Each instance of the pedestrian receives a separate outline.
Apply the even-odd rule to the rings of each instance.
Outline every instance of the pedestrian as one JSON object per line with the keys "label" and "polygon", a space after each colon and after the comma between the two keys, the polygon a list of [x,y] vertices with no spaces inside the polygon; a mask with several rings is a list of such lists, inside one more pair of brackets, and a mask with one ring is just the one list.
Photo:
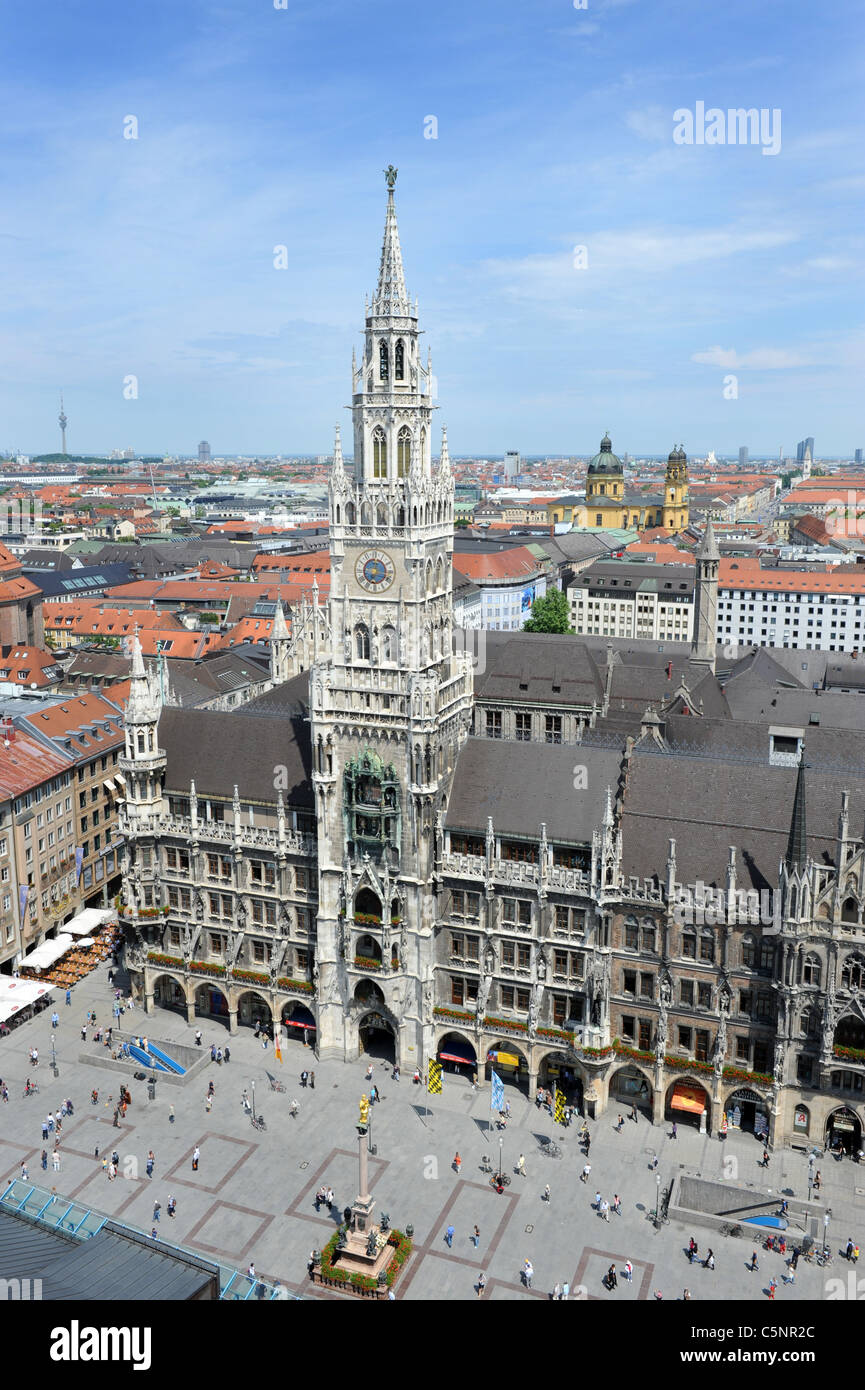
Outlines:
{"label": "pedestrian", "polygon": [[711,1271],[714,1270],[715,1265],[714,1262],[714,1255],[712,1249],[709,1247],[706,1258],[703,1263],[703,1266]]}
{"label": "pedestrian", "polygon": [[486,1284],[486,1276],[482,1271],[478,1278],[476,1286],[478,1299],[482,1297]]}
{"label": "pedestrian", "polygon": [[820,1170],[817,1170],[815,1175],[814,1182],[814,1190],[819,1192],[822,1182],[822,1178]]}
{"label": "pedestrian", "polygon": [[325,1199],[329,1209],[332,1209],[335,1199],[335,1195],[332,1188],[328,1186],[326,1193],[326,1197]]}
{"label": "pedestrian", "polygon": [[224,1060],[227,1065],[230,1061],[230,1048],[226,1045],[223,1052]]}
{"label": "pedestrian", "polygon": [[777,1286],[777,1280],[773,1277],[769,1285],[768,1292],[768,1296],[770,1300],[774,1301],[775,1293]]}
{"label": "pedestrian", "polygon": [[692,1235],[689,1240],[689,1245],[688,1249],[689,1261],[692,1264],[698,1249],[697,1243]]}
{"label": "pedestrian", "polygon": [[370,1098],[372,1103],[380,1103],[381,1098],[377,1085],[373,1085],[370,1092]]}
{"label": "pedestrian", "polygon": [[793,1252],[791,1263],[791,1268],[795,1271],[797,1267],[801,1251],[797,1246]]}
{"label": "pedestrian", "polygon": [[59,1023],[59,1016],[55,1010],[52,1014],[51,1020],[52,1028],[56,1029]]}
{"label": "pedestrian", "polygon": [[617,1214],[621,1215],[621,1199],[618,1194],[614,1194],[614,1200],[612,1206],[612,1210]]}
{"label": "pedestrian", "polygon": [[624,1122],[623,1116],[620,1114],[617,1121],[616,1130],[619,1133],[621,1133],[623,1128]]}
{"label": "pedestrian", "polygon": [[795,1284],[795,1270],[791,1263],[788,1272],[784,1277],[784,1282],[791,1286]]}
{"label": "pedestrian", "polygon": [[256,1280],[256,1274],[253,1262],[250,1262],[247,1271],[247,1276],[251,1283],[254,1283]]}
{"label": "pedestrian", "polygon": [[200,1047],[202,1043],[202,1034],[200,1029],[197,1029],[195,1035],[195,1045]]}
{"label": "pedestrian", "polygon": [[854,1245],[853,1251],[851,1257],[851,1259],[855,1266],[858,1261],[859,1255],[860,1253],[858,1245]]}
{"label": "pedestrian", "polygon": [[153,1225],[151,1232],[151,1238],[154,1240],[158,1239],[158,1233],[157,1228]]}
{"label": "pedestrian", "polygon": [[551,1190],[549,1184],[546,1184],[544,1190],[542,1199],[548,1203],[550,1202],[551,1196]]}
{"label": "pedestrian", "polygon": [[523,1271],[523,1277],[526,1288],[531,1288],[534,1272],[533,1266],[530,1260],[526,1259],[524,1262]]}
{"label": "pedestrian", "polygon": [[445,1240],[449,1248],[452,1248],[453,1240],[455,1232],[453,1225],[449,1225],[446,1230],[445,1236]]}
{"label": "pedestrian", "polygon": [[677,1123],[673,1122],[670,1136],[672,1140],[677,1140]]}
{"label": "pedestrian", "polygon": [[550,1295],[551,1301],[558,1301],[561,1297],[561,1288],[559,1283],[557,1281]]}
{"label": "pedestrian", "polygon": [[71,1006],[71,989],[67,987],[66,991],[65,1000],[67,1006]]}
{"label": "pedestrian", "polygon": [[413,1084],[420,1084],[421,1079],[419,1070],[416,1066],[415,1072],[413,1078]]}
{"label": "pedestrian", "polygon": [[515,1169],[516,1173],[524,1177],[527,1177],[525,1166],[525,1158],[522,1152],[519,1156]]}
{"label": "pedestrian", "polygon": [[633,1266],[630,1260],[628,1260],[625,1265],[624,1270],[624,1276],[629,1283],[632,1282],[633,1270]]}
{"label": "pedestrian", "polygon": [[685,1288],[683,1291],[683,1301],[691,1301],[691,1295],[689,1289]]}
{"label": "pedestrian", "polygon": [[175,1113],[173,1103],[169,1108],[169,1123],[173,1124],[175,1120]]}
{"label": "pedestrian", "polygon": [[169,1217],[174,1218],[176,1211],[176,1199],[170,1195],[168,1199],[167,1208]]}
{"label": "pedestrian", "polygon": [[53,1171],[60,1171],[61,1164],[60,1161],[60,1155],[59,1150],[55,1147],[52,1158],[53,1158]]}
{"label": "pedestrian", "polygon": [[159,1222],[160,1218],[161,1205],[158,1200],[154,1202],[153,1215],[153,1223]]}
{"label": "pedestrian", "polygon": [[613,1263],[608,1269],[606,1282],[608,1291],[611,1291],[617,1288],[617,1277],[615,1264]]}
{"label": "pedestrian", "polygon": [[212,1108],[212,1094],[208,1093],[205,1104],[206,1113],[210,1113]]}
{"label": "pedestrian", "polygon": [[81,1030],[81,1039],[86,1042],[87,1032],[86,1025],[82,1025]]}
{"label": "pedestrian", "polygon": [[752,1255],[749,1267],[752,1272],[756,1272],[759,1267],[758,1262],[758,1258],[756,1250],[752,1251]]}
{"label": "pedestrian", "polygon": [[601,1215],[605,1221],[609,1222],[610,1216],[609,1217],[610,1207],[609,1203],[605,1199],[601,1204]]}
{"label": "pedestrian", "polygon": [[562,1289],[561,1298],[564,1302],[569,1300],[570,1286],[568,1281],[564,1281],[562,1285]]}
{"label": "pedestrian", "polygon": [[630,1119],[635,1122],[638,1122],[638,1118],[637,1111],[635,1104],[632,1104],[630,1116]]}
{"label": "pedestrian", "polygon": [[305,1070],[303,1070],[300,1075],[300,1083],[302,1088],[306,1088],[308,1077],[308,1072]]}
{"label": "pedestrian", "polygon": [[[365,1079],[368,1081],[372,1079],[373,1071],[373,1065],[374,1064],[370,1063],[367,1068]],[[418,1077],[419,1080],[419,1074]]]}
{"label": "pedestrian", "polygon": [[462,1161],[459,1152],[457,1151],[453,1160],[453,1167],[458,1176],[460,1171]]}
{"label": "pedestrian", "polygon": [[596,1191],[595,1197],[592,1204],[593,1208],[600,1212],[602,1199],[600,1191]]}
{"label": "pedestrian", "polygon": [[653,1170],[657,1169],[659,1160],[657,1153],[653,1157],[652,1166],[651,1164]]}
{"label": "pedestrian", "polygon": [[43,1140],[47,1140],[49,1131],[48,1132],[48,1128],[47,1121],[43,1121],[42,1126],[42,1136]]}
{"label": "pedestrian", "polygon": [[788,1209],[788,1203],[786,1198],[784,1198],[781,1203],[780,1212],[780,1216],[786,1216]]}
{"label": "pedestrian", "polygon": [[852,1238],[848,1238],[848,1240],[845,1249],[845,1257],[848,1261],[851,1259],[853,1248],[853,1243]]}
{"label": "pedestrian", "polygon": [[155,1157],[152,1150],[148,1152],[146,1163],[146,1173],[149,1178],[152,1177],[155,1161]]}
{"label": "pedestrian", "polygon": [[119,1127],[119,1108],[115,1107],[113,1114],[113,1127]]}
{"label": "pedestrian", "polygon": [[475,1225],[473,1231],[472,1238],[476,1249],[479,1248],[480,1234],[479,1226]]}
{"label": "pedestrian", "polygon": [[589,1135],[587,1133],[585,1140],[585,1149],[584,1147],[585,1156],[588,1157],[590,1152],[591,1140]]}
{"label": "pedestrian", "polygon": [[[315,1089],[315,1072],[310,1070],[309,1077],[309,1085],[310,1089]],[[399,1079],[399,1072],[397,1068],[395,1071],[394,1079],[398,1081]]]}
{"label": "pedestrian", "polygon": [[583,1168],[580,1180],[584,1183],[586,1183],[591,1172],[591,1165],[587,1163]]}
{"label": "pedestrian", "polygon": [[216,1058],[216,1043],[212,1043],[210,1051],[211,1055],[211,1060],[215,1062]]}
{"label": "pedestrian", "polygon": [[198,1145],[196,1145],[193,1151],[192,1158],[192,1170],[197,1171],[199,1166],[200,1150]]}
{"label": "pedestrian", "polygon": [[245,1088],[242,1093],[242,1107],[247,1114],[250,1110],[250,1104],[248,1096],[248,1093]]}
{"label": "pedestrian", "polygon": [[48,1160],[47,1150],[43,1149],[41,1156],[41,1165],[43,1170],[47,1170],[47,1166]]}

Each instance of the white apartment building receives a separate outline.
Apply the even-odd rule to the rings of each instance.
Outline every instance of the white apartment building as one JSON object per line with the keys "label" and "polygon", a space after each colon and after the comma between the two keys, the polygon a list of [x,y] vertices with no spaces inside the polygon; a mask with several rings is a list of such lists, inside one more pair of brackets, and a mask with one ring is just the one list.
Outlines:
{"label": "white apartment building", "polygon": [[717,639],[719,643],[847,652],[863,650],[865,643],[865,572],[862,568],[833,566],[830,570],[797,570],[761,569],[759,561],[752,559],[721,560],[719,577],[717,611]]}
{"label": "white apartment building", "polygon": [[575,632],[584,635],[606,635],[619,638],[642,638],[660,640],[691,641],[693,634],[695,571],[693,567],[673,565],[648,565],[641,562],[609,562],[594,565],[579,574],[567,590],[570,603],[571,624]]}

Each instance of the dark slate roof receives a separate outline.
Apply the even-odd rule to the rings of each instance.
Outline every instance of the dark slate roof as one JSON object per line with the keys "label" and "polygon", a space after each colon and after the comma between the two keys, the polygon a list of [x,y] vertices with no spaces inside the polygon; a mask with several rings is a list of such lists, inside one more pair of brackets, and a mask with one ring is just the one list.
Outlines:
{"label": "dark slate roof", "polygon": [[197,661],[167,660],[166,665],[171,693],[184,708],[194,707],[222,695],[242,690],[269,678],[269,663],[260,656],[257,661],[231,650],[206,657]]}
{"label": "dark slate roof", "polygon": [[603,679],[594,660],[586,651],[581,638],[570,635],[560,636],[546,634],[485,632],[484,660],[478,664],[475,680],[475,695],[480,700],[571,706],[585,706],[602,697]]}
{"label": "dark slate roof", "polygon": [[103,593],[107,588],[127,584],[130,579],[130,564],[111,563],[99,566],[87,566],[59,571],[47,571],[41,568],[31,572],[45,599],[68,598],[83,598],[92,593]]}
{"label": "dark slate roof", "polygon": [[315,806],[311,778],[311,750],[308,717],[309,676],[306,672],[232,711],[163,709],[159,725],[159,745],[167,754],[166,789],[187,794],[191,780],[195,781],[198,794],[231,797],[236,784],[242,799],[275,803],[275,767],[286,766],[284,798],[286,805],[307,808]]}
{"label": "dark slate roof", "polygon": [[[608,786],[615,797],[621,762],[620,749],[565,746],[475,738],[469,738],[459,755],[446,818],[447,828],[484,833],[491,815],[496,833],[531,839],[539,837],[541,823],[546,823],[548,839],[580,845],[591,842],[592,833],[602,820]],[[576,779],[575,766],[585,766],[586,776]],[[574,780],[586,781],[586,789],[575,789]]]}
{"label": "dark slate roof", "polygon": [[[791,821],[797,773],[796,767],[772,767],[768,761],[768,737],[766,727],[755,726],[751,736],[755,756],[749,762],[747,749],[706,749],[687,755],[680,751],[652,751],[646,743],[635,747],[628,772],[621,819],[624,875],[664,877],[669,838],[676,839],[677,880],[724,887],[730,845],[736,848],[740,888],[759,889],[776,885],[779,862],[784,859]],[[843,788],[849,789],[851,825],[861,824],[865,807],[865,746],[856,750],[857,766],[835,758],[850,742],[841,735],[824,734],[822,746],[817,735],[806,743],[806,795],[809,854],[826,865],[834,861],[835,838]],[[755,755],[758,742],[766,751],[762,760]],[[746,726],[736,725],[737,744]],[[703,721],[694,721],[697,733]],[[702,730],[711,734],[710,724]]]}
{"label": "dark slate roof", "polygon": [[0,1267],[19,1278],[42,1279],[42,1298],[46,1301],[114,1301],[118,1299],[156,1301],[186,1301],[198,1298],[209,1288],[218,1289],[218,1267],[202,1258],[168,1247],[108,1222],[98,1234],[84,1241],[39,1227],[7,1210],[0,1211]]}

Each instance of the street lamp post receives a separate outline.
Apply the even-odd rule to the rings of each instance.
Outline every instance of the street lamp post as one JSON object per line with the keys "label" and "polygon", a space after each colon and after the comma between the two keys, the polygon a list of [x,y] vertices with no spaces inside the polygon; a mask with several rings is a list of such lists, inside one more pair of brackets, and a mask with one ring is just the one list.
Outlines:
{"label": "street lamp post", "polygon": [[808,1200],[811,1201],[812,1197],[814,1177],[814,1165],[815,1161],[813,1153],[809,1155],[808,1166]]}
{"label": "street lamp post", "polygon": [[256,1119],[255,1108],[255,1082],[254,1080],[251,1081],[252,1101],[252,1117],[253,1123]]}
{"label": "street lamp post", "polygon": [[503,1138],[500,1134],[499,1138],[500,1156],[498,1175],[499,1185],[502,1186],[503,1164]]}
{"label": "street lamp post", "polygon": [[656,1203],[654,1224],[656,1229],[660,1229],[661,1222],[660,1209],[660,1195],[661,1177],[659,1173],[656,1173]]}
{"label": "street lamp post", "polygon": [[831,1208],[827,1208],[823,1218],[824,1226],[824,1249],[828,1249],[828,1233],[831,1214]]}
{"label": "street lamp post", "polygon": [[59,1075],[59,1071],[57,1065],[55,1042],[53,1031],[52,1030],[51,1043],[51,1062],[53,1075],[56,1079]]}

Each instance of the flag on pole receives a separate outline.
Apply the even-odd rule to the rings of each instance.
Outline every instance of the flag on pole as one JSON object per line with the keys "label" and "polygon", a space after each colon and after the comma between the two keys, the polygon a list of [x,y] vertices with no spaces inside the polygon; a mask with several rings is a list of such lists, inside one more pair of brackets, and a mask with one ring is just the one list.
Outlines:
{"label": "flag on pole", "polygon": [[428,1093],[433,1094],[437,1094],[442,1092],[442,1064],[437,1061],[430,1059],[428,1063]]}
{"label": "flag on pole", "polygon": [[504,1106],[504,1088],[502,1079],[493,1070],[491,1073],[491,1111],[501,1111]]}
{"label": "flag on pole", "polygon": [[565,1124],[565,1118],[566,1100],[565,1093],[556,1087],[554,1093],[554,1117],[556,1121],[561,1124]]}
{"label": "flag on pole", "polygon": [[280,1034],[280,1024],[276,1023],[274,1030],[274,1051],[277,1060],[282,1064],[283,1060],[281,1049]]}

